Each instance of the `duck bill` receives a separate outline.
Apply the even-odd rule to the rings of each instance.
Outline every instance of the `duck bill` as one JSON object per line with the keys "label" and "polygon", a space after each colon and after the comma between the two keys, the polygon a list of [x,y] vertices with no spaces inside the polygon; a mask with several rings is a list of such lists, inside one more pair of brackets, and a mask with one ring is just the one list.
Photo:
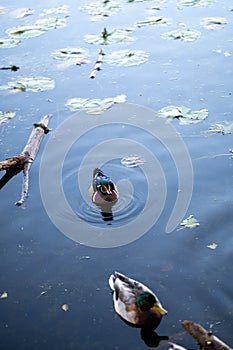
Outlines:
{"label": "duck bill", "polygon": [[167,314],[167,310],[164,309],[160,304],[156,303],[155,303],[152,309],[162,315],[163,315]]}

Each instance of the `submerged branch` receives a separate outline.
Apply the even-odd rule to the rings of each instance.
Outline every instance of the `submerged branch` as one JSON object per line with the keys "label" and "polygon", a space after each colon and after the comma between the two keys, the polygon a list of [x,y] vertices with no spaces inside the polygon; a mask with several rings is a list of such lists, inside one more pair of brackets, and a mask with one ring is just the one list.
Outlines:
{"label": "submerged branch", "polygon": [[101,69],[101,65],[102,67],[104,53],[102,49],[100,49],[99,53],[98,58],[92,71],[89,76],[92,79],[94,79],[98,70],[99,72]]}

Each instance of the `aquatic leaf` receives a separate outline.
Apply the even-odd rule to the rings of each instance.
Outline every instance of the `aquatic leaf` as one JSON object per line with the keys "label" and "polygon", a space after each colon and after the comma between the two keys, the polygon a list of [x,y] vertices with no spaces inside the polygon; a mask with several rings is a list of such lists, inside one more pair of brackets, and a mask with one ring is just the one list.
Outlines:
{"label": "aquatic leaf", "polygon": [[168,25],[172,23],[172,19],[170,18],[165,18],[161,16],[153,16],[155,17],[150,17],[145,20],[139,21],[136,24],[136,26],[141,27],[145,26],[158,25]]}
{"label": "aquatic leaf", "polygon": [[182,40],[180,41],[190,42],[200,38],[201,34],[200,32],[195,30],[191,30],[187,29],[188,30],[175,30],[164,33],[161,34],[162,38],[167,39]]}
{"label": "aquatic leaf", "polygon": [[108,17],[116,13],[121,9],[122,5],[118,2],[113,0],[112,1],[108,1],[102,0],[104,1],[100,1],[92,2],[87,5],[82,6],[80,9],[81,11],[86,12],[91,15],[94,15],[95,17],[93,20],[103,19],[104,17]]}
{"label": "aquatic leaf", "polygon": [[28,8],[19,8],[11,12],[11,16],[12,15],[17,18],[23,18],[28,16],[34,14],[35,10]]}
{"label": "aquatic leaf", "polygon": [[190,215],[188,218],[183,220],[180,225],[184,227],[192,229],[197,227],[200,226],[200,225],[197,220],[197,219],[194,218],[193,215]]}
{"label": "aquatic leaf", "polygon": [[65,48],[58,50],[55,51],[51,53],[52,57],[58,60],[63,60],[78,59],[83,59],[88,56],[88,51],[85,49],[79,48],[75,48],[71,47],[73,48]]}
{"label": "aquatic leaf", "polygon": [[20,91],[24,91],[29,90],[35,92],[54,89],[55,85],[55,81],[47,77],[42,77],[38,76],[36,77],[23,77],[18,79],[18,80],[10,82],[9,81],[7,85],[4,85],[0,86],[0,90],[7,90],[7,89]]}
{"label": "aquatic leaf", "polygon": [[209,6],[215,3],[217,1],[215,0],[181,0],[178,2],[178,6],[185,7],[192,6],[196,7],[201,6],[199,7]]}
{"label": "aquatic leaf", "polygon": [[62,310],[66,312],[66,310],[67,312],[69,308],[68,304],[63,304],[61,307]]}
{"label": "aquatic leaf", "polygon": [[141,64],[147,61],[149,57],[149,53],[139,50],[132,50],[127,49],[123,50],[120,50],[106,55],[105,58],[105,62],[109,64],[114,65],[132,66]]}
{"label": "aquatic leaf", "polygon": [[209,128],[209,132],[216,133],[222,133],[223,135],[225,134],[229,134],[233,132],[233,122],[231,123],[226,121],[222,123],[217,123],[213,125]]}
{"label": "aquatic leaf", "polygon": [[145,162],[145,160],[139,156],[126,156],[121,159],[121,164],[125,166],[126,167],[136,167],[144,164]]}
{"label": "aquatic leaf", "polygon": [[191,109],[184,106],[176,107],[178,106],[168,106],[163,108],[158,112],[159,116],[165,117],[169,119],[178,119],[180,124],[182,125],[186,125],[196,123],[198,123],[204,120],[208,117],[208,111],[207,109],[203,109],[194,111],[191,111]]}
{"label": "aquatic leaf", "polygon": [[218,244],[214,243],[211,244],[206,246],[209,248],[213,250],[215,250],[217,248]]}
{"label": "aquatic leaf", "polygon": [[224,24],[227,24],[227,19],[223,17],[206,17],[201,19],[200,24],[202,27],[208,30],[215,30],[222,29]]}
{"label": "aquatic leaf", "polygon": [[62,5],[62,6],[50,8],[48,9],[44,9],[42,13],[39,15],[42,16],[54,14],[63,14],[67,15],[69,12],[69,7],[66,5]]}
{"label": "aquatic leaf", "polygon": [[35,24],[33,25],[24,25],[11,28],[5,31],[10,36],[16,38],[14,37],[25,39],[35,37],[43,34],[46,32],[46,28],[40,27],[40,26]]}
{"label": "aquatic leaf", "polygon": [[85,41],[90,44],[96,44],[100,45],[127,42],[131,42],[135,40],[136,39],[131,37],[127,34],[134,32],[134,29],[116,29],[111,32],[107,32],[106,28],[105,28],[101,35],[85,35],[84,38]]}
{"label": "aquatic leaf", "polygon": [[5,7],[1,6],[0,7],[0,14],[4,14],[6,11]]}
{"label": "aquatic leaf", "polygon": [[104,112],[107,109],[111,107],[116,103],[121,103],[125,102],[126,98],[126,96],[125,95],[121,95],[113,98],[107,98],[102,100],[100,99],[77,98],[73,98],[68,100],[66,104],[66,105],[71,111],[86,110],[88,114],[100,114]]}
{"label": "aquatic leaf", "polygon": [[6,111],[4,114],[1,110],[0,112],[0,124],[2,124],[6,123],[6,122],[14,117],[15,117],[16,113],[14,112]]}
{"label": "aquatic leaf", "polygon": [[9,48],[17,46],[19,44],[20,44],[21,41],[17,39],[13,38],[0,38],[0,48]]}
{"label": "aquatic leaf", "polygon": [[65,27],[66,25],[66,20],[65,18],[49,17],[44,17],[46,18],[42,18],[36,21],[35,24],[36,25],[40,27],[44,30],[55,29],[61,27]]}
{"label": "aquatic leaf", "polygon": [[8,293],[6,292],[4,292],[0,294],[0,299],[4,299],[8,298]]}

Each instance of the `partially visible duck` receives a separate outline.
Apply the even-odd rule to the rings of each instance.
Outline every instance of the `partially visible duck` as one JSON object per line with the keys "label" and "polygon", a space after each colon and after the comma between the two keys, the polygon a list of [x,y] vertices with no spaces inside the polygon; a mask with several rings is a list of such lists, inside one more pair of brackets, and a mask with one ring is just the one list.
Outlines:
{"label": "partially visible duck", "polygon": [[116,313],[128,323],[135,326],[142,328],[147,328],[153,330],[160,324],[162,318],[167,312],[162,306],[156,295],[147,287],[141,283],[126,276],[118,272],[116,272],[110,276],[109,280],[109,284],[113,292],[113,296],[114,306]]}

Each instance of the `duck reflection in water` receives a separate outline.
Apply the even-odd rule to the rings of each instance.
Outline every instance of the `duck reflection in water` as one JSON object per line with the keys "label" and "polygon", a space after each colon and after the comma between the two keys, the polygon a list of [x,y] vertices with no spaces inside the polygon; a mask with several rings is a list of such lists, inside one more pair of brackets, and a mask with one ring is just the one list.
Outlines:
{"label": "duck reflection in water", "polygon": [[153,330],[158,327],[162,319],[163,315],[167,314],[167,312],[162,306],[157,296],[147,287],[141,283],[126,276],[118,272],[116,272],[110,276],[109,281],[110,288],[112,289],[114,306],[116,312],[125,323],[133,327],[141,328],[141,337],[147,346],[152,347],[157,347],[161,340],[168,340],[168,336],[160,336]]}
{"label": "duck reflection in water", "polygon": [[113,217],[112,208],[117,201],[118,199],[118,191],[116,186],[110,178],[106,175],[105,175],[103,171],[98,168],[95,168],[93,172],[93,177],[89,192],[92,199],[92,202],[97,205],[96,206],[100,208],[101,214],[104,221],[112,221]]}

